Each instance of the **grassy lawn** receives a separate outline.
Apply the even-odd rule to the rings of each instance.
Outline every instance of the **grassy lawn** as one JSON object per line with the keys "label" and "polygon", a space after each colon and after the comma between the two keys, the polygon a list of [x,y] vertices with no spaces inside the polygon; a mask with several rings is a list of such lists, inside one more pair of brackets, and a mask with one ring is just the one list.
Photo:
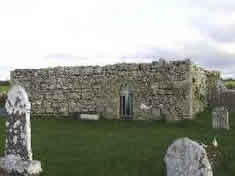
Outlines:
{"label": "grassy lawn", "polygon": [[225,86],[229,89],[235,89],[235,80],[224,80],[224,82]]}
{"label": "grassy lawn", "polygon": [[7,92],[9,88],[9,86],[5,85],[0,85],[0,93],[3,92]]}
{"label": "grassy lawn", "polygon": [[[32,144],[34,159],[41,160],[44,171],[43,176],[76,176],[80,175],[85,176],[165,176],[164,165],[163,161],[164,155],[169,145],[177,138],[187,136],[194,140],[209,144],[215,135],[220,146],[225,152],[226,156],[221,165],[217,167],[214,176],[230,176],[235,175],[235,125],[235,114],[230,116],[231,131],[221,130],[215,130],[211,128],[211,121],[209,112],[205,112],[198,115],[197,119],[193,121],[184,121],[177,123],[168,123],[161,121],[124,121],[110,120],[90,121],[68,120],[32,120]],[[4,139],[4,120],[0,119],[0,149],[1,155],[3,155]]]}

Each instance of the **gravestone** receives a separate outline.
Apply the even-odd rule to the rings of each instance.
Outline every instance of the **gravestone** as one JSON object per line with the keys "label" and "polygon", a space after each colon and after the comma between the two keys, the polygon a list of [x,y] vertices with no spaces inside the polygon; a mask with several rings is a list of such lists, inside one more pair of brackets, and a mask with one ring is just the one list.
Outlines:
{"label": "gravestone", "polygon": [[230,129],[229,124],[229,113],[226,107],[222,106],[218,107],[215,107],[212,111],[212,127],[215,128],[224,128],[228,130]]}
{"label": "gravestone", "polygon": [[8,114],[8,118],[6,122],[6,132],[7,130],[5,145],[5,157],[0,159],[0,168],[5,169],[10,176],[23,176],[38,175],[42,170],[40,161],[32,161],[31,136],[30,111],[31,107],[26,91],[20,85],[15,85],[9,90],[7,99],[6,104],[6,109]]}
{"label": "gravestone", "polygon": [[212,170],[211,166],[207,157],[207,154],[204,148],[196,142],[191,140],[188,138],[180,138],[171,144],[168,149],[164,159],[166,166],[167,172],[167,176],[213,176]]}

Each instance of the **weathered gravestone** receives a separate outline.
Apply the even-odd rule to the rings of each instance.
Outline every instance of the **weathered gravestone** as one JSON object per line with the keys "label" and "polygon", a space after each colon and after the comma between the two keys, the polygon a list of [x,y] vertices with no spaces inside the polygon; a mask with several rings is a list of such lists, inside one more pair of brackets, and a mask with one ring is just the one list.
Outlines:
{"label": "weathered gravestone", "polygon": [[226,107],[222,106],[218,107],[215,107],[212,111],[212,127],[215,128],[224,128],[228,130],[229,130],[230,126],[229,128],[229,113]]}
{"label": "weathered gravestone", "polygon": [[8,118],[6,122],[6,128],[7,132],[5,144],[5,157],[0,159],[0,168],[4,170],[11,176],[25,176],[38,175],[42,170],[40,161],[32,161],[31,136],[30,111],[31,107],[27,94],[24,89],[18,85],[14,85],[8,93],[8,97],[6,103],[6,109],[8,113]]}
{"label": "weathered gravestone", "polygon": [[166,166],[167,172],[167,176],[213,176],[212,170],[211,166],[207,157],[207,154],[204,148],[196,142],[191,140],[188,138],[180,138],[170,145],[168,149],[164,159]]}

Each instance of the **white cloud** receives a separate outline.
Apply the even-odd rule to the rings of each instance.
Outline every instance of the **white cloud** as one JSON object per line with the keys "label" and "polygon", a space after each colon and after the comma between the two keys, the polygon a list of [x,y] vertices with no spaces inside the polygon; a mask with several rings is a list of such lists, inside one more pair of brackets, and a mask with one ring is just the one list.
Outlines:
{"label": "white cloud", "polygon": [[[0,31],[1,65],[10,68],[36,68],[63,65],[80,65],[99,64],[101,65],[120,62],[139,62],[144,61],[148,62],[157,57],[177,58],[181,58],[193,56],[194,61],[208,66],[208,63],[214,63],[215,68],[221,69],[221,65],[228,66],[227,61],[218,61],[218,58],[227,57],[232,60],[234,47],[233,38],[235,17],[234,13],[235,7],[234,1],[224,0],[225,1],[213,0],[205,1],[183,0],[179,1],[163,0],[149,0],[141,1],[131,0],[127,1],[123,0],[116,1],[112,0],[88,0],[84,1],[74,0],[23,0],[19,1],[9,0],[0,2],[0,18],[1,24]],[[0,68],[4,76],[8,71]]]}
{"label": "white cloud", "polygon": [[10,67],[0,66],[0,80],[9,80],[10,72],[10,71],[14,69]]}

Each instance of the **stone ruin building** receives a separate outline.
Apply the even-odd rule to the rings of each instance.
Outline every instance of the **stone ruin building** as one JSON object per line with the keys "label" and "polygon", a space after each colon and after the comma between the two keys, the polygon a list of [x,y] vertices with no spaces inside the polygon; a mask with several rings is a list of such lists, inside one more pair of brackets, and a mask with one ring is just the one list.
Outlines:
{"label": "stone ruin building", "polygon": [[17,69],[11,72],[11,84],[18,84],[25,88],[32,104],[32,113],[33,117],[43,118],[64,117],[70,116],[79,118],[80,114],[96,114],[105,119],[129,119],[138,120],[143,119],[158,120],[162,119],[171,120],[192,119],[195,113],[200,112],[207,108],[214,99],[213,91],[220,77],[220,73],[215,71],[207,71],[193,64],[190,60],[172,61],[161,60],[150,63],[124,63],[102,66],[87,66],[65,67],[60,67],[41,69]]}

